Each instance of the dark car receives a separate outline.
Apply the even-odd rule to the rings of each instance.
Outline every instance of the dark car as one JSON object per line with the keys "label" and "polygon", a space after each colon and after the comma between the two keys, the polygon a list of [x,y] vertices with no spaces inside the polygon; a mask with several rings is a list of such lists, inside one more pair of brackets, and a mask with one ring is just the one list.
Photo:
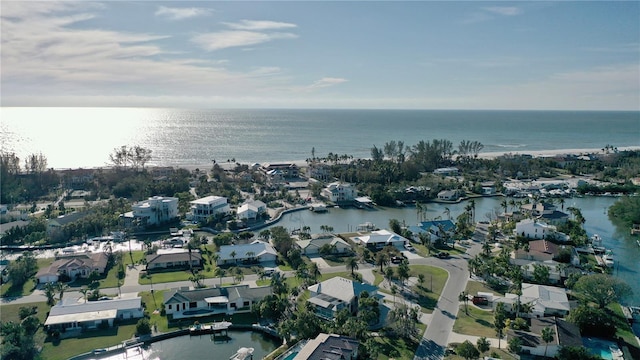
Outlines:
{"label": "dark car", "polygon": [[398,264],[402,262],[405,258],[400,256],[395,256],[391,257],[391,262],[395,264]]}
{"label": "dark car", "polygon": [[441,259],[446,259],[450,257],[450,254],[447,252],[440,252],[435,256]]}

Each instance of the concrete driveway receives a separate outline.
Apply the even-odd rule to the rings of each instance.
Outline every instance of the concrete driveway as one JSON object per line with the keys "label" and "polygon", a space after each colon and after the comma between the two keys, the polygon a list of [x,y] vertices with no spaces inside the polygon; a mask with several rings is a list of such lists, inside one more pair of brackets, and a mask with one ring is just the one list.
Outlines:
{"label": "concrete driveway", "polygon": [[332,267],[319,255],[310,255],[309,258],[312,262],[316,263],[316,264],[320,270],[321,269]]}

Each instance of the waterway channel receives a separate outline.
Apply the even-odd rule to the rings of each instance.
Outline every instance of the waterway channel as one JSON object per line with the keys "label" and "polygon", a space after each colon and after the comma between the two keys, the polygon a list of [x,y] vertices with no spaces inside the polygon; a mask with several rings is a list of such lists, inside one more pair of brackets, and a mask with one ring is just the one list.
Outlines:
{"label": "waterway channel", "polygon": [[[628,283],[634,290],[633,296],[625,300],[624,304],[640,305],[640,247],[637,243],[638,236],[632,237],[627,229],[618,229],[609,219],[607,213],[609,207],[618,199],[614,197],[604,197],[586,196],[565,199],[564,209],[566,213],[568,207],[575,207],[580,209],[586,221],[584,225],[588,235],[598,234],[603,240],[603,246],[613,250],[616,263],[613,274]],[[315,213],[311,211],[302,211],[285,214],[275,226],[283,226],[289,230],[301,228],[305,226],[310,227],[312,233],[318,233],[323,225],[331,226],[335,232],[339,233],[356,231],[358,225],[369,221],[380,228],[387,228],[390,219],[396,219],[408,226],[418,224],[419,217],[415,207],[409,206],[400,208],[390,208],[378,207],[374,209],[338,208],[331,208],[325,213]],[[427,211],[423,218],[429,220],[436,218],[446,219],[450,217],[453,221],[463,212],[469,200],[453,204],[426,203]],[[475,198],[475,221],[487,221],[504,211],[500,205],[504,197],[491,197]],[[561,205],[555,205],[561,210]]]}

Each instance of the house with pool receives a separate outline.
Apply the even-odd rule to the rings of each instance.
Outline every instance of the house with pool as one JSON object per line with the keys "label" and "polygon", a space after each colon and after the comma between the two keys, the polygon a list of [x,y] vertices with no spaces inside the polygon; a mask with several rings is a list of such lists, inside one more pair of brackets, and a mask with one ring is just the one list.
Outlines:
{"label": "house with pool", "polygon": [[250,312],[253,304],[272,294],[272,290],[270,286],[250,288],[247,284],[234,286],[193,289],[186,287],[171,290],[164,293],[163,302],[167,316],[171,319],[194,318],[220,314],[230,315],[235,313]]}

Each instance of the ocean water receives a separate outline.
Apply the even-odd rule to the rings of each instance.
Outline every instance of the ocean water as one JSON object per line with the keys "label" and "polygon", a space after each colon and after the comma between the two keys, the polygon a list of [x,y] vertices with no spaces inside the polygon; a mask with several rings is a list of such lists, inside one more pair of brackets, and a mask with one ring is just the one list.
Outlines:
{"label": "ocean water", "polygon": [[316,156],[323,157],[329,153],[350,155],[356,158],[368,158],[374,145],[380,148],[389,140],[404,141],[405,146],[412,146],[421,140],[448,139],[456,146],[462,140],[480,141],[484,146],[483,152],[539,151],[544,150],[601,148],[608,144],[618,147],[640,146],[640,112],[525,111],[381,110],[206,110],[131,108],[0,108],[0,140],[3,151],[15,152],[22,160],[29,154],[41,152],[47,157],[49,167],[60,168],[97,167],[109,165],[109,154],[120,145],[139,145],[153,150],[151,165],[189,166],[194,165],[211,165],[213,160],[225,162],[232,159],[243,163],[289,161],[302,161],[311,157],[313,147]]}

